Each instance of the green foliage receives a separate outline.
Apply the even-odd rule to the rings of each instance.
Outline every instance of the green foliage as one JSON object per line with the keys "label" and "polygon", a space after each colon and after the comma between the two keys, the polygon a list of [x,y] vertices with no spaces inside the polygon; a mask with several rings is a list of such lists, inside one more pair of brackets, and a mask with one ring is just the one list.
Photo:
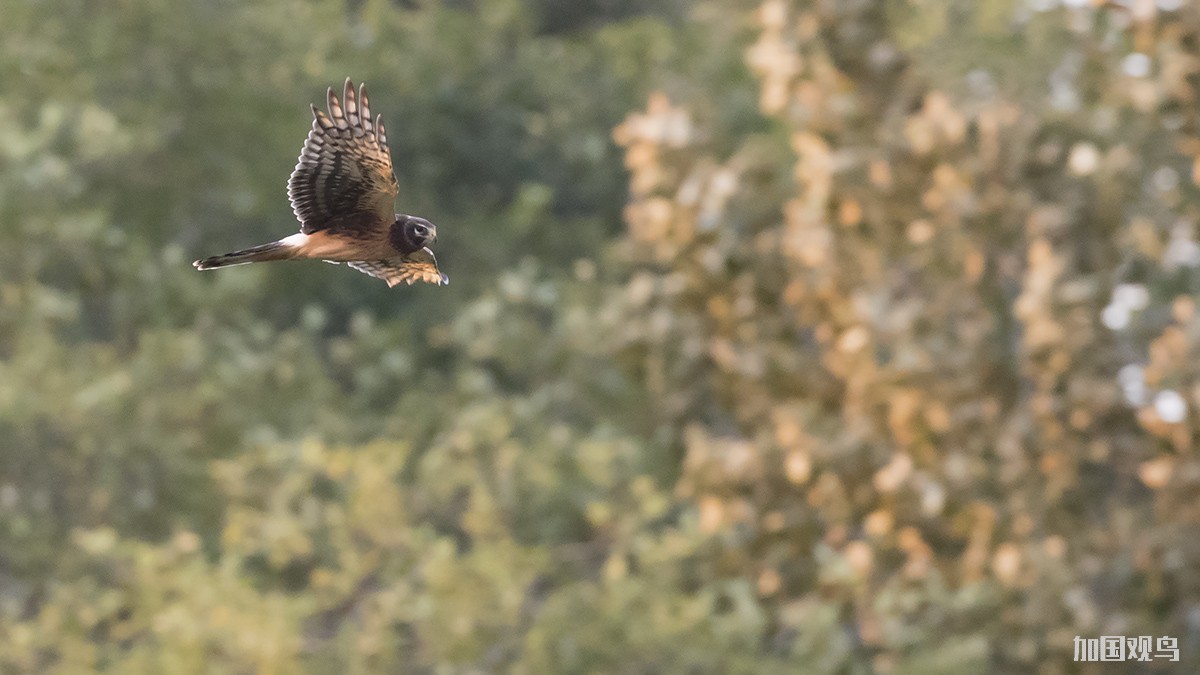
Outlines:
{"label": "green foliage", "polygon": [[[1177,635],[1186,668],[1196,663],[1196,373],[1195,115],[1196,9],[1123,12],[1119,4],[1034,11],[1023,2],[592,2],[170,2],[131,0],[115,7],[0,1],[0,282],[0,672],[560,672],[835,673],[1070,672],[1073,636]],[[394,289],[344,269],[288,262],[198,275],[189,259],[281,236],[295,227],[282,187],[309,123],[305,106],[348,75],[366,83],[389,128],[403,208],[440,224],[439,257],[453,285]]]}

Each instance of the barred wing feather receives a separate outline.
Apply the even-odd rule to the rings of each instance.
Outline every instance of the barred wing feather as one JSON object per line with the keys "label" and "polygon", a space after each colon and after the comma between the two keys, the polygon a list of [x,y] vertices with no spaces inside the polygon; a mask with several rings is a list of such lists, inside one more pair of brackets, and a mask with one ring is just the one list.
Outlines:
{"label": "barred wing feather", "polygon": [[385,280],[391,288],[403,282],[410,285],[418,281],[440,285],[448,284],[448,277],[439,271],[435,257],[428,247],[410,254],[377,261],[358,261],[348,263],[350,267],[371,276]]}
{"label": "barred wing feather", "polygon": [[295,214],[301,224],[301,232],[308,234],[327,229],[384,229],[394,221],[394,201],[398,190],[381,115],[372,123],[365,84],[356,93],[352,81],[347,78],[341,103],[330,87],[327,96],[328,114],[313,106],[314,121],[294,170],[288,182],[288,194]]}

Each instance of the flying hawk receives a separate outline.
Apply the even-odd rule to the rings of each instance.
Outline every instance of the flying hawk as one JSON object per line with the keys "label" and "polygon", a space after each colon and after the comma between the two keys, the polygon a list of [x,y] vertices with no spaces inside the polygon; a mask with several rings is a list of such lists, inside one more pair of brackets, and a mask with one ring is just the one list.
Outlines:
{"label": "flying hawk", "polygon": [[437,240],[437,227],[424,218],[394,213],[394,200],[398,190],[381,115],[372,123],[365,84],[356,93],[352,81],[347,77],[341,103],[331,87],[327,94],[328,114],[311,105],[314,120],[298,162],[288,181],[288,193],[295,216],[301,224],[300,232],[277,241],[193,262],[200,271],[248,263],[305,258],[347,263],[350,267],[386,281],[389,286],[420,281],[441,285],[448,283],[428,245]]}

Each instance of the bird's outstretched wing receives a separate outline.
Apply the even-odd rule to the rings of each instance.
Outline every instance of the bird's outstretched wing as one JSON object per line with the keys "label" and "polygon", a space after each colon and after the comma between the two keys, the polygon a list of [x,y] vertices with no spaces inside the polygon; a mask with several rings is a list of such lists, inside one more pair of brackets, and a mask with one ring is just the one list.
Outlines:
{"label": "bird's outstretched wing", "polygon": [[448,284],[448,277],[439,271],[435,256],[429,248],[423,248],[410,254],[376,261],[360,261],[347,263],[350,267],[374,277],[385,280],[391,288],[403,282],[409,285],[419,281],[440,285]]}
{"label": "bird's outstretched wing", "polygon": [[398,190],[381,115],[372,123],[365,84],[356,94],[352,81],[347,78],[341,103],[330,87],[327,94],[328,115],[312,105],[314,121],[296,166],[288,181],[288,194],[295,214],[301,224],[301,232],[308,234],[327,229],[344,230],[349,234],[390,226],[394,219],[394,200]]}

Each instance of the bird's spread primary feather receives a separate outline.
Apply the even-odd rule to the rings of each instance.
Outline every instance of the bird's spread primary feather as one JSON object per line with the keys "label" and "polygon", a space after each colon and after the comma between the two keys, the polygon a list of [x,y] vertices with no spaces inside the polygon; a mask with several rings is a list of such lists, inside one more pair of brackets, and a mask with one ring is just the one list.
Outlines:
{"label": "bird's spread primary feather", "polygon": [[377,228],[393,222],[393,203],[399,189],[394,175],[382,117],[372,124],[365,84],[356,96],[352,82],[347,80],[344,91],[344,109],[331,88],[327,94],[328,115],[313,105],[314,120],[296,166],[288,182],[288,192],[295,215],[301,223],[301,231],[307,234],[324,229]]}
{"label": "bird's spread primary feather", "polygon": [[429,248],[423,248],[413,253],[377,261],[365,261],[351,262],[348,266],[377,278],[385,280],[391,288],[403,282],[411,285],[417,281],[443,285],[448,284],[448,278],[438,270],[435,257]]}

